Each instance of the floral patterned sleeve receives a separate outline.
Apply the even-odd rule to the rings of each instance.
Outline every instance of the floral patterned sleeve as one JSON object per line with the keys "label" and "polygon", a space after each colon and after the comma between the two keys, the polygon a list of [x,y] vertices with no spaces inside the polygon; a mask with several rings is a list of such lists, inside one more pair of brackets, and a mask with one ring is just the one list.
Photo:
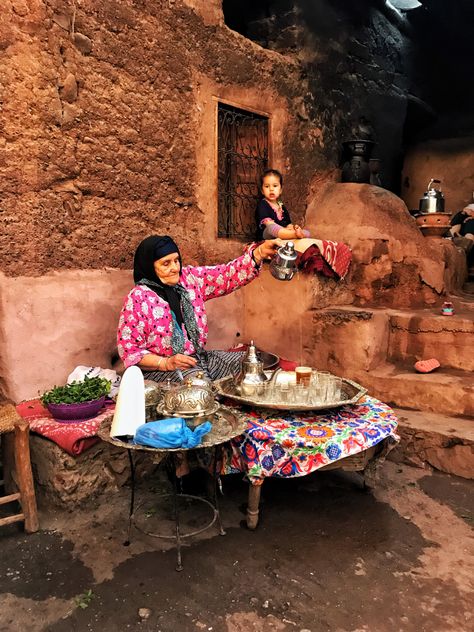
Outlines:
{"label": "floral patterned sleeve", "polygon": [[140,287],[134,287],[126,299],[120,315],[117,336],[117,346],[119,354],[126,368],[138,364],[147,353],[154,353],[169,354],[170,341],[166,334],[168,322],[167,315],[152,292]]}
{"label": "floral patterned sleeve", "polygon": [[260,269],[260,265],[257,265],[252,257],[252,253],[256,244],[250,244],[243,255],[227,263],[214,266],[187,267],[183,271],[183,276],[190,274],[199,286],[203,297],[205,301],[209,300],[216,297],[226,295],[247,284],[258,276]]}

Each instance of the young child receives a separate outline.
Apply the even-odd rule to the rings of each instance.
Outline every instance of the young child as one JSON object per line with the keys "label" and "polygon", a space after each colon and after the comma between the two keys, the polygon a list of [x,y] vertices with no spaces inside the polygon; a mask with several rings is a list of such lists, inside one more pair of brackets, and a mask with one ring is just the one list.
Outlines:
{"label": "young child", "polygon": [[282,190],[283,179],[281,173],[274,169],[268,169],[263,173],[260,183],[260,187],[263,197],[259,202],[256,210],[257,236],[257,240],[278,238],[283,239],[299,239],[311,236],[309,231],[302,229],[300,226],[291,224],[291,219],[288,210],[284,205],[280,198]]}

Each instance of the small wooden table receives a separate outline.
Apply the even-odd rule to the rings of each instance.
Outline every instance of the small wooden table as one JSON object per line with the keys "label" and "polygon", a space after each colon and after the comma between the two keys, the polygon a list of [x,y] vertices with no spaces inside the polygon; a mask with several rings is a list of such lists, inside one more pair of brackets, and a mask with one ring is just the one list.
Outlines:
{"label": "small wooden table", "polygon": [[258,523],[261,488],[266,478],[271,477],[289,478],[303,476],[318,470],[341,469],[362,472],[365,486],[373,486],[375,479],[376,467],[399,439],[395,433],[399,421],[389,406],[367,395],[356,404],[319,412],[301,412],[258,409],[234,405],[230,407],[248,425],[242,435],[233,439],[222,470],[223,474],[243,472],[250,482],[247,515],[247,524],[250,529],[255,529]]}

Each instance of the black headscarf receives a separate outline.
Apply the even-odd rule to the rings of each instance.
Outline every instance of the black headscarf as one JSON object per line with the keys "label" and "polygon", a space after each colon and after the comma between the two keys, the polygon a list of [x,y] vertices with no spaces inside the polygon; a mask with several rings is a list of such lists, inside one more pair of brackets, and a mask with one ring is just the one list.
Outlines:
{"label": "black headscarf", "polygon": [[[177,245],[171,237],[165,236],[152,235],[143,240],[139,245],[135,253],[134,260],[134,273],[133,273],[135,284],[141,282],[157,294],[170,305],[170,308],[175,315],[177,321],[180,326],[183,324],[183,316],[181,306],[181,298],[176,286],[168,286],[163,283],[156,274],[154,267],[154,262],[159,259],[170,254],[175,253],[179,254],[180,268],[180,273],[182,268],[181,254]],[[153,282],[148,285],[147,281]]]}

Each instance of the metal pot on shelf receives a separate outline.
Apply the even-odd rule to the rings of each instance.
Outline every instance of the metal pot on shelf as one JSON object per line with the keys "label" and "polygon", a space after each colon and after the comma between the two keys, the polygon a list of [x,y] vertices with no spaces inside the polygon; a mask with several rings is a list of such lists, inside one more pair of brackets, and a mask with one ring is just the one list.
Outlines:
{"label": "metal pot on shelf", "polygon": [[416,216],[416,222],[425,237],[436,237],[441,238],[448,232],[450,219],[450,214],[445,212],[445,199],[440,187],[441,180],[435,179],[431,179],[425,192],[423,197],[419,200],[419,212]]}
{"label": "metal pot on shelf", "polygon": [[425,192],[419,203],[419,212],[424,214],[427,213],[443,213],[445,209],[445,201],[444,196],[439,185],[441,184],[441,180],[435,179],[431,179]]}

